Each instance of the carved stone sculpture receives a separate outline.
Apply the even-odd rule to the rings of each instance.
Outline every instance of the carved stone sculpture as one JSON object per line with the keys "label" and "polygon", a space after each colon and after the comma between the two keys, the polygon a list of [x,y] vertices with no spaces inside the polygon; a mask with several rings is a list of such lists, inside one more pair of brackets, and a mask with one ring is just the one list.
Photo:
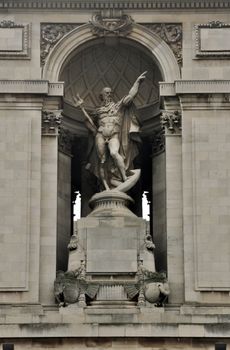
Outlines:
{"label": "carved stone sculpture", "polygon": [[86,262],[82,261],[81,266],[77,270],[64,272],[58,270],[56,279],[54,283],[54,292],[55,298],[60,306],[64,307],[78,302],[79,306],[82,307],[86,306],[85,297],[86,295],[91,298],[95,298],[94,297],[98,291],[99,287],[97,284],[91,284],[86,280],[85,275],[85,263]]}
{"label": "carved stone sculpture", "polygon": [[141,83],[145,78],[146,72],[143,72],[137,79],[127,95],[117,102],[113,102],[111,87],[105,87],[101,92],[100,96],[102,103],[100,107],[96,109],[94,115],[89,115],[83,106],[83,101],[78,95],[75,101],[75,105],[80,107],[86,119],[86,125],[89,130],[90,134],[88,163],[87,167],[100,179],[103,189],[108,190],[115,189],[125,192],[135,184],[141,172],[133,171],[133,161],[138,153],[138,142],[140,142],[139,133],[139,124],[136,115],[135,108],[133,101],[138,92],[139,87]]}
{"label": "carved stone sculpture", "polygon": [[139,260],[138,270],[136,276],[136,284],[129,284],[125,285],[125,289],[130,299],[133,299],[136,295],[138,299],[137,305],[142,307],[146,306],[146,302],[152,304],[157,307],[161,307],[164,303],[170,293],[169,286],[165,274],[163,273],[152,272],[143,267],[143,262]]}
{"label": "carved stone sculpture", "polygon": [[131,300],[135,297],[137,297],[137,305],[141,307],[145,307],[147,302],[157,307],[163,306],[170,292],[167,279],[165,273],[160,273],[156,272],[155,267],[154,257],[153,250],[156,249],[149,231],[149,227],[147,224],[146,229],[146,233],[144,239],[144,252],[141,248],[138,260],[138,267],[135,279],[137,279],[135,283],[125,285],[125,289],[127,294]]}
{"label": "carved stone sculpture", "polygon": [[163,111],[161,118],[161,123],[164,128],[167,129],[168,132],[172,134],[175,133],[181,133],[181,112],[179,111]]}
{"label": "carved stone sculpture", "polygon": [[54,136],[58,135],[60,128],[62,117],[61,112],[63,111],[59,110],[46,110],[42,111],[42,131],[43,135],[49,135]]}
{"label": "carved stone sculpture", "polygon": [[150,24],[144,24],[145,28],[146,27],[161,37],[171,48],[177,60],[178,64],[182,65],[182,24],[176,23],[152,23]]}
{"label": "carved stone sculpture", "polygon": [[53,47],[62,37],[73,29],[79,26],[79,24],[59,23],[42,23],[41,26],[41,65],[44,65],[46,58]]}
{"label": "carved stone sculpture", "polygon": [[102,18],[102,16],[98,14],[98,15],[93,16],[92,20],[90,22],[92,26],[92,30],[93,34],[99,36],[103,36],[111,34],[120,35],[126,35],[131,31],[132,27],[133,21],[131,17],[127,15],[123,15],[119,18]]}

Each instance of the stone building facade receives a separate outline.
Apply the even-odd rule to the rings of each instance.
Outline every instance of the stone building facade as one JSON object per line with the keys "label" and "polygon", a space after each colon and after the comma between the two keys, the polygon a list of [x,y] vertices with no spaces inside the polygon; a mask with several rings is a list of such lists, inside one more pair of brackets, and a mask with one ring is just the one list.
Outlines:
{"label": "stone building facade", "polygon": [[[228,0],[195,1],[191,0],[108,1],[102,0],[1,0],[0,5],[0,152],[0,222],[0,335],[2,343],[14,343],[16,349],[44,348],[59,349],[104,349],[108,348],[127,349],[213,349],[216,342],[230,343],[230,123],[229,115],[230,111],[230,4]],[[87,142],[87,133],[80,110],[74,107],[74,98],[78,92],[84,99],[89,111],[99,104],[98,95],[103,86],[110,84],[117,98],[122,97],[139,74],[148,71],[136,101],[142,126],[143,151],[139,160],[142,170],[142,181],[133,193],[136,203],[133,211],[140,217],[142,192],[147,191],[150,204],[150,228],[156,248],[155,256],[157,269],[166,271],[171,291],[167,304],[160,308],[118,308],[75,307],[59,308],[54,297],[53,286],[57,270],[66,270],[68,261],[67,245],[73,231],[73,203],[77,192],[81,193],[82,217],[89,213],[88,201],[95,190],[95,183],[85,170]]]}

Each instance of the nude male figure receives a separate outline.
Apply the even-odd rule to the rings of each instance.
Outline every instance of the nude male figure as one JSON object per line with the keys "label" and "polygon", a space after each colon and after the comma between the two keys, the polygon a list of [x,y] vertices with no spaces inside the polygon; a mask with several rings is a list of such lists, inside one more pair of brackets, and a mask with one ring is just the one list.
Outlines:
{"label": "nude male figure", "polygon": [[125,161],[119,151],[121,142],[120,137],[120,133],[122,125],[122,118],[124,117],[124,113],[122,113],[122,109],[129,106],[134,99],[138,92],[139,87],[141,83],[145,78],[147,72],[144,72],[138,77],[127,95],[118,102],[114,102],[112,98],[112,91],[110,87],[104,87],[100,95],[102,105],[96,109],[96,125],[83,106],[83,101],[78,94],[75,100],[75,104],[81,108],[87,120],[89,128],[95,137],[95,145],[99,162],[99,174],[102,182],[106,190],[110,189],[106,179],[104,165],[106,161],[106,151],[108,147],[109,153],[115,164],[120,174],[122,180],[124,183],[127,179],[125,165]]}
{"label": "nude male figure", "polygon": [[125,163],[123,158],[119,152],[120,146],[120,140],[119,136],[122,123],[122,116],[121,109],[131,103],[137,94],[140,84],[145,78],[146,72],[143,72],[137,79],[130,90],[127,96],[123,98],[117,103],[113,101],[112,96],[112,92],[111,88],[107,87],[103,88],[100,97],[102,101],[102,105],[96,111],[98,128],[95,137],[95,141],[97,152],[99,158],[100,164],[99,166],[100,176],[104,185],[107,190],[109,189],[108,185],[105,179],[104,166],[106,159],[106,147],[108,147],[110,155],[113,159],[116,166],[120,173],[123,182],[125,182],[127,178],[126,174]]}

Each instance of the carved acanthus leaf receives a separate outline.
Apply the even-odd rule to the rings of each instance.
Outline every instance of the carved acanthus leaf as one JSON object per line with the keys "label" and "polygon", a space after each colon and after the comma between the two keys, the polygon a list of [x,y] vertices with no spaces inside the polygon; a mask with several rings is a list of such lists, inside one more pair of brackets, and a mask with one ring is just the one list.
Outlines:
{"label": "carved acanthus leaf", "polygon": [[44,65],[46,58],[48,55],[53,46],[66,34],[75,28],[79,26],[79,24],[75,23],[76,24],[70,23],[42,23],[41,26],[41,42],[40,46],[41,56],[41,65]]}
{"label": "carved acanthus leaf", "polygon": [[121,17],[117,18],[104,18],[99,14],[98,14],[94,16],[90,22],[92,26],[92,32],[93,34],[98,36],[115,35],[123,36],[128,34],[132,29],[133,20],[130,16],[123,14]]}
{"label": "carved acanthus leaf", "polygon": [[161,123],[164,128],[170,133],[173,134],[178,133],[176,134],[181,133],[181,112],[179,111],[163,111],[162,114],[161,119]]}
{"label": "carved acanthus leaf", "polygon": [[62,116],[61,114],[62,110],[45,110],[43,111],[42,112],[42,134],[44,135],[57,136],[59,132]]}

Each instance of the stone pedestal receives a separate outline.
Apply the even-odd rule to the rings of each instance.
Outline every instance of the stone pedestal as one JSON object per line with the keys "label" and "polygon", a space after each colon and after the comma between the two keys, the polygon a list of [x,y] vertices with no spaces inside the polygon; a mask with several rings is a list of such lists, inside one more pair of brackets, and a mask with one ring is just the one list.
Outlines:
{"label": "stone pedestal", "polygon": [[165,275],[156,273],[153,249],[154,245],[151,238],[146,221],[141,218],[136,217],[128,208],[127,204],[133,200],[124,193],[117,191],[104,191],[93,196],[90,203],[93,209],[90,215],[77,221],[75,225],[75,233],[72,237],[69,246],[70,251],[69,258],[68,271],[63,275],[57,278],[56,283],[62,282],[65,286],[63,294],[66,303],[71,303],[76,302],[80,306],[84,306],[88,305],[100,307],[105,306],[128,307],[137,305],[142,306],[146,306],[146,300],[152,303],[157,302],[160,296],[162,286],[166,283]]}

